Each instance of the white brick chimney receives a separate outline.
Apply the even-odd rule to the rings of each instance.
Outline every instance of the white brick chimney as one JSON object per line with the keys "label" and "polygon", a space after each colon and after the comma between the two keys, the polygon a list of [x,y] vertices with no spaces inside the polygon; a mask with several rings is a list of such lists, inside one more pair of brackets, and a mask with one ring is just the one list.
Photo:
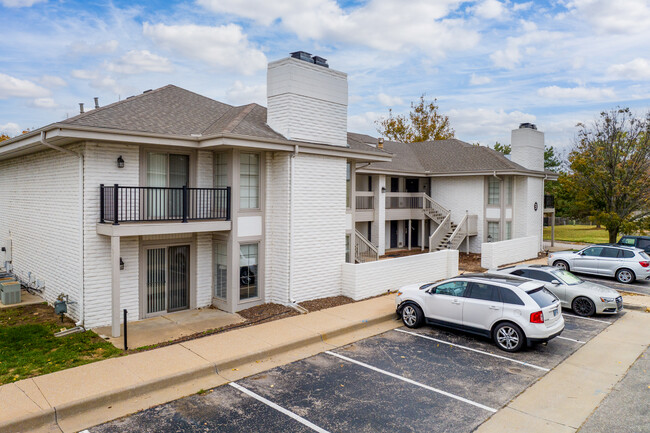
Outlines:
{"label": "white brick chimney", "polygon": [[293,140],[327,144],[347,147],[347,111],[348,97],[347,74],[330,69],[324,59],[318,58],[318,64],[309,61],[312,57],[306,53],[300,52],[299,58],[287,58],[269,63],[267,79],[267,122],[270,127],[287,138]]}
{"label": "white brick chimney", "polygon": [[540,171],[544,171],[544,133],[538,130],[534,124],[526,123],[522,123],[518,129],[512,130],[511,137],[511,160],[530,170]]}

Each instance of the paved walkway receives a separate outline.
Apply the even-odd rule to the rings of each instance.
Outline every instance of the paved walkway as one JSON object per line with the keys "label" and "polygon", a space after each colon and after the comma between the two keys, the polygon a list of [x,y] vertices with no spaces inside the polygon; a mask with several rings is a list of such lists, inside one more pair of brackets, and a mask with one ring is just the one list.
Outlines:
{"label": "paved walkway", "polygon": [[0,433],[21,431],[64,432],[80,431],[88,427],[232,381],[387,331],[401,325],[395,318],[394,295],[386,295],[372,299],[235,330],[128,356],[110,359],[0,386]]}

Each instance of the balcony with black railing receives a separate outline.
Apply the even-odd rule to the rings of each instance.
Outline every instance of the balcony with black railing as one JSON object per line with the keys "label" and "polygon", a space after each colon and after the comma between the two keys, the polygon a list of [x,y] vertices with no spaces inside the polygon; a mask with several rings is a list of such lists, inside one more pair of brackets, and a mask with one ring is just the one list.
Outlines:
{"label": "balcony with black railing", "polygon": [[231,187],[222,188],[158,187],[146,187],[124,186],[116,184],[109,186],[102,185],[100,187],[100,223],[109,223],[116,225],[123,223],[154,222],[179,222],[206,221],[213,220],[230,221]]}

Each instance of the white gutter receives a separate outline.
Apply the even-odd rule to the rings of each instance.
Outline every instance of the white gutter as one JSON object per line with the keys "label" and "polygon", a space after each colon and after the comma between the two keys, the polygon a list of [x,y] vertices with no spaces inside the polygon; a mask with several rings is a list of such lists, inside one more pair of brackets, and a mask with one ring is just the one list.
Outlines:
{"label": "white gutter", "polygon": [[493,177],[497,178],[498,180],[502,181],[502,179],[497,176],[496,171],[495,169],[493,172]]}
{"label": "white gutter", "polygon": [[40,143],[57,151],[69,154],[78,157],[78,172],[79,176],[78,180],[79,196],[78,200],[79,212],[79,239],[81,248],[80,259],[80,287],[81,293],[80,320],[74,324],[77,326],[84,326],[85,322],[85,301],[84,278],[84,211],[83,207],[84,203],[84,193],[83,189],[84,183],[84,157],[82,152],[75,152],[47,142],[45,130],[40,132]]}
{"label": "white gutter", "polygon": [[289,239],[290,243],[289,248],[289,267],[288,302],[291,305],[296,304],[292,298],[293,275],[294,267],[294,217],[295,175],[295,165],[294,161],[299,152],[299,146],[295,144],[294,151],[290,156],[290,203],[289,228],[290,234]]}

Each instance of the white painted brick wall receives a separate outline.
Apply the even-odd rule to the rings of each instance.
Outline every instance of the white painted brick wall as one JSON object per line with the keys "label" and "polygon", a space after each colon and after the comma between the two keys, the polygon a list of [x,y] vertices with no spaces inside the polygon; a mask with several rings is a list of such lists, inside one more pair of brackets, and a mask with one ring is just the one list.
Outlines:
{"label": "white painted brick wall", "polygon": [[509,240],[482,244],[481,261],[481,267],[491,269],[505,264],[509,264],[525,260],[536,258],[539,251],[539,237],[535,236],[530,236]]}
{"label": "white painted brick wall", "polygon": [[305,300],[339,295],[341,291],[341,266],[345,261],[346,189],[346,160],[342,158],[300,154],[295,159],[295,180],[294,239],[294,261],[292,297],[299,302]]}
{"label": "white painted brick wall", "polygon": [[[28,273],[45,284],[44,298],[51,304],[61,292],[69,295],[70,301],[78,302],[70,305],[68,311],[75,320],[79,319],[81,270],[80,261],[79,172],[78,157],[53,150],[45,151],[0,162],[0,245],[5,246],[11,233],[13,270],[22,280],[27,281]],[[82,150],[82,145],[67,147],[75,151]],[[4,261],[4,254],[0,252],[0,260]]]}
{"label": "white painted brick wall", "polygon": [[268,154],[266,160],[266,188],[265,197],[266,201],[265,208],[266,215],[265,224],[265,302],[286,303],[288,299],[289,261],[289,243],[290,239],[289,228],[289,183],[290,157],[288,153],[278,153]]}
{"label": "white painted brick wall", "polygon": [[458,250],[444,250],[438,252],[428,253],[359,264],[343,264],[342,294],[357,300],[374,296],[394,290],[409,284],[432,282],[458,275],[458,260],[459,254]]}
{"label": "white painted brick wall", "polygon": [[[96,226],[99,219],[99,184],[111,185],[116,184],[135,186],[139,185],[139,147],[134,145],[101,144],[89,143],[86,148],[85,169],[85,213],[84,224],[85,248],[84,252],[85,270],[85,297],[86,301],[85,320],[87,327],[109,325],[111,320],[111,287],[110,238],[96,234]],[[138,248],[123,238],[121,255],[125,264],[125,269],[120,271],[121,301],[120,308],[128,308],[130,321],[139,318],[138,303]],[[117,168],[116,160],[121,154],[126,164],[122,169]]]}
{"label": "white painted brick wall", "polygon": [[197,253],[196,262],[196,307],[204,307],[212,304],[212,244],[212,233],[197,233],[196,238],[196,249]]}
{"label": "white painted brick wall", "polygon": [[[432,178],[431,183],[431,197],[447,209],[451,210],[452,214],[452,222],[458,224],[464,216],[467,209],[470,214],[478,215],[478,224],[477,222],[478,235],[470,237],[470,251],[474,253],[481,253],[480,249],[483,238],[484,216],[484,186],[485,178],[482,176],[470,176],[466,177]],[[461,246],[461,250],[465,252],[465,240]]]}

